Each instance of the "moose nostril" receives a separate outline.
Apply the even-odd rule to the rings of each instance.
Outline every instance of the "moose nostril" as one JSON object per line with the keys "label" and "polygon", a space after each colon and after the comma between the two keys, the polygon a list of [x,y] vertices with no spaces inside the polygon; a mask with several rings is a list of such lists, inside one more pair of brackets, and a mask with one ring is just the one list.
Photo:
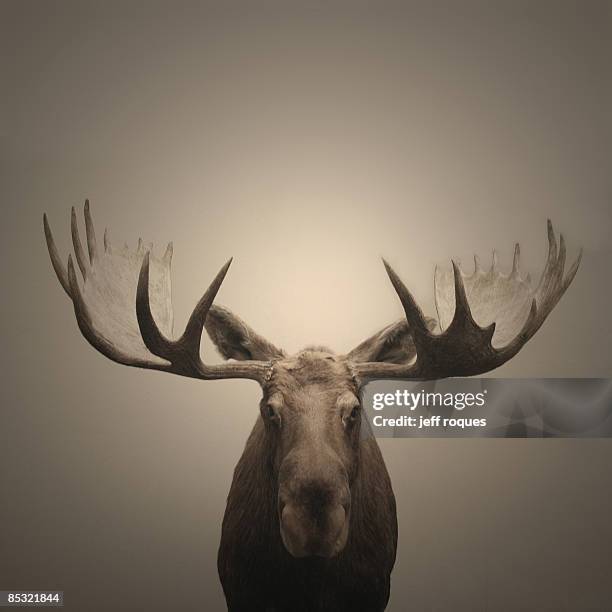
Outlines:
{"label": "moose nostril", "polygon": [[338,503],[342,506],[347,514],[350,509],[351,505],[351,496],[349,491],[345,489],[341,493],[339,497]]}
{"label": "moose nostril", "polygon": [[289,505],[285,505],[281,512],[281,536],[287,550],[294,556],[298,558],[308,556],[309,552],[307,546],[309,534],[303,519],[297,509]]}
{"label": "moose nostril", "polygon": [[329,522],[330,532],[334,539],[339,535],[344,525],[346,519],[347,513],[346,508],[342,505],[338,505],[331,510],[328,518]]}

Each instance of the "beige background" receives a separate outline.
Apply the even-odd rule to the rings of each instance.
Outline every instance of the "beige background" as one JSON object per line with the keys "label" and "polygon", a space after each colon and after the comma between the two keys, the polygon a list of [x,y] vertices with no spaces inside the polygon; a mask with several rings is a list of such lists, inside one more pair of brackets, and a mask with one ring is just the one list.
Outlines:
{"label": "beige background", "polygon": [[[486,259],[494,246],[508,266],[514,241],[520,239],[528,269],[537,274],[545,256],[545,217],[567,235],[571,255],[584,246],[583,265],[572,287],[534,340],[496,376],[609,376],[611,371],[610,268],[612,10],[609,2],[431,3],[112,3],[2,1],[0,45],[2,67],[1,130],[2,404],[0,418],[0,589],[64,589],[68,610],[223,610],[215,563],[221,520],[232,471],[257,412],[258,387],[247,381],[200,382],[118,366],[92,351],[77,331],[70,304],[53,275],[42,235],[42,213],[47,210],[63,257],[69,252],[69,207],[90,197],[99,232],[108,224],[116,241],[175,240],[174,298],[178,331],[210,278],[231,254],[236,258],[219,298],[272,340],[290,350],[318,341],[344,352],[401,313],[378,256],[387,256],[428,312],[433,310],[433,267],[457,255],[467,262],[475,251]],[[399,505],[400,541],[389,611],[605,610],[609,608],[612,450],[609,440],[385,440],[381,442]]]}

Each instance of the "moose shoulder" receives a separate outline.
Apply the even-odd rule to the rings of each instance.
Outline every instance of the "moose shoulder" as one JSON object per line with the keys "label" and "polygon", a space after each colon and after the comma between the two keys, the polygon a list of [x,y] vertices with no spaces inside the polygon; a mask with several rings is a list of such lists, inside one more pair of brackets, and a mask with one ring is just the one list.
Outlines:
{"label": "moose shoulder", "polygon": [[[223,523],[217,566],[229,609],[233,612],[384,611],[388,602],[397,542],[395,502],[390,480],[375,439],[362,433],[359,387],[372,378],[433,378],[473,375],[492,370],[514,356],[539,328],[573,280],[581,256],[564,276],[566,250],[562,236],[558,245],[549,220],[547,263],[536,288],[519,272],[519,250],[517,245],[511,274],[505,275],[496,270],[496,259],[486,273],[476,264],[473,274],[465,274],[454,262],[452,274],[436,273],[436,302],[438,321],[425,317],[409,291],[386,262],[387,272],[404,308],[405,319],[383,329],[344,356],[317,345],[288,356],[225,308],[212,304],[231,262],[222,268],[192,312],[182,336],[172,339],[173,315],[170,288],[171,244],[161,259],[140,243],[136,251],[114,250],[105,231],[103,248],[99,249],[87,201],[85,207],[87,253],[82,247],[74,208],[71,215],[74,252],[81,276],[77,275],[71,255],[66,268],[61,260],[45,215],[44,228],[52,264],[61,284],[72,301],[79,329],[90,344],[110,359],[126,365],[148,368],[200,379],[246,378],[258,381],[262,390],[261,411],[235,470]],[[201,361],[199,349],[203,326],[227,362],[212,366]]]}

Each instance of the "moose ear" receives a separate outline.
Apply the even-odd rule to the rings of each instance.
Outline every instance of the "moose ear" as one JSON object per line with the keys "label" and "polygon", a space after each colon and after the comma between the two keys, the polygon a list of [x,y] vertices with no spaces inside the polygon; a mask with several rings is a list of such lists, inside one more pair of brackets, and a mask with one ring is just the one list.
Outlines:
{"label": "moose ear", "polygon": [[285,356],[283,352],[254,331],[238,317],[225,307],[213,305],[208,312],[205,323],[206,330],[210,338],[225,359],[246,360],[261,360],[265,361]]}
{"label": "moose ear", "polygon": [[[369,362],[408,363],[416,356],[416,350],[409,326],[405,319],[386,327],[360,344],[346,356],[355,363]],[[426,319],[429,331],[433,331],[437,326],[437,320],[427,317]]]}

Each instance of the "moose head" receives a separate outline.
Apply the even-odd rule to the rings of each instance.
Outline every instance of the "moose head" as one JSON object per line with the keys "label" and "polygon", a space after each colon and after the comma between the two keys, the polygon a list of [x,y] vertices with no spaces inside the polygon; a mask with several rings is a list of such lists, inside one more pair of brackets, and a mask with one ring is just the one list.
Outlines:
{"label": "moose head", "polygon": [[[75,256],[82,278],[78,277],[71,255],[65,268],[60,258],[45,214],[44,228],[51,261],[60,283],[72,301],[79,329],[91,345],[105,356],[121,364],[153,369],[199,379],[250,378],[262,387],[261,416],[253,433],[265,440],[267,471],[273,484],[276,518],[284,548],[294,557],[334,557],[344,550],[349,538],[354,487],[359,476],[361,412],[359,387],[372,378],[425,379],[475,375],[490,371],[513,357],[540,327],[574,278],[580,261],[580,255],[564,276],[566,250],[562,235],[558,244],[549,220],[548,225],[549,252],[542,278],[536,288],[520,273],[518,244],[509,276],[498,271],[495,256],[491,269],[483,272],[476,259],[474,272],[467,274],[453,261],[452,272],[437,270],[435,278],[437,320],[426,317],[394,270],[385,262],[386,270],[403,306],[405,318],[374,335],[346,354],[339,355],[324,347],[314,345],[290,356],[261,336],[228,309],[212,304],[232,261],[222,267],[194,309],[180,338],[172,339],[173,314],[170,285],[171,243],[162,257],[158,257],[140,241],[136,250],[113,248],[105,230],[103,248],[98,247],[88,201],[84,211],[88,253],[82,247],[74,207],[71,228]],[[221,364],[206,364],[200,357],[201,335],[204,327],[226,362]]]}

